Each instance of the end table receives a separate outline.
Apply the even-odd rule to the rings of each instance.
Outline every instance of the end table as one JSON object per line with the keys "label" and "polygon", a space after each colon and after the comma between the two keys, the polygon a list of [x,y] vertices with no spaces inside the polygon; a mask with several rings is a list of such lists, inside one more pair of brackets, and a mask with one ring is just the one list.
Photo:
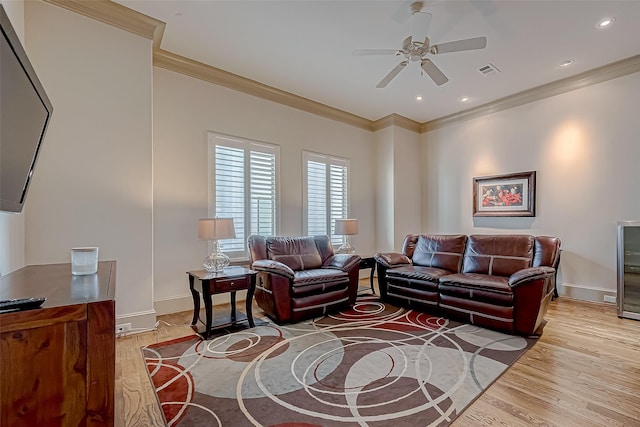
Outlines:
{"label": "end table", "polygon": [[376,263],[375,259],[372,255],[371,257],[361,257],[359,268],[360,270],[365,269],[371,269],[370,275],[369,280],[370,278],[370,285],[372,294],[375,294],[374,285],[374,276],[376,267]]}
{"label": "end table", "polygon": [[[209,272],[205,270],[188,271],[190,290],[192,294],[194,306],[194,312],[191,327],[206,340],[211,336],[212,331],[233,325],[248,319],[249,327],[254,327],[252,312],[252,302],[255,289],[257,271],[235,266],[226,268],[219,272]],[[212,294],[230,293],[231,305],[231,314],[230,319],[217,319],[214,325],[213,320]],[[247,290],[246,305],[246,316],[241,313],[236,314],[236,293],[240,290]],[[204,331],[199,331],[197,325],[199,320],[200,304],[200,294],[202,294],[205,306],[206,318]]]}

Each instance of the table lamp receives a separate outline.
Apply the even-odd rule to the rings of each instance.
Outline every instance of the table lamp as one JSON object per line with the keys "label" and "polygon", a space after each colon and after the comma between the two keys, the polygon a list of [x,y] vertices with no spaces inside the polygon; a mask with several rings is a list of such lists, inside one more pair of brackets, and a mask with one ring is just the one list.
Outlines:
{"label": "table lamp", "polygon": [[351,247],[349,240],[349,236],[358,234],[358,219],[335,219],[335,226],[334,235],[345,235],[345,242],[337,249],[336,253],[341,254],[354,254],[356,250],[352,245]]}
{"label": "table lamp", "polygon": [[223,239],[231,239],[236,238],[233,218],[206,218],[199,219],[198,232],[198,236],[200,239],[213,241],[213,251],[204,259],[203,264],[204,268],[210,272],[219,272],[229,265],[230,259],[227,255],[222,252],[219,241]]}

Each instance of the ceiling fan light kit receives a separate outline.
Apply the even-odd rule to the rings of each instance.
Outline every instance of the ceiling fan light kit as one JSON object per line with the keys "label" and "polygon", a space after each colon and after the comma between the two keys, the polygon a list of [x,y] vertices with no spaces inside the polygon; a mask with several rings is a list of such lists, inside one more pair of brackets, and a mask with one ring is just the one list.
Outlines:
{"label": "ceiling fan light kit", "polygon": [[[377,88],[384,88],[407,66],[409,62],[420,62],[421,69],[439,86],[443,85],[450,80],[446,76],[427,56],[455,52],[482,49],[486,48],[487,42],[486,37],[478,37],[431,45],[428,35],[423,42],[419,41],[414,41],[412,36],[409,36],[404,39],[401,50],[385,49],[367,49],[354,51],[353,54],[357,56],[362,55],[386,55],[393,54],[397,56],[404,56],[404,59],[397,65],[378,83]],[[410,11],[412,15],[421,12],[423,4],[422,2],[415,2],[410,5]]]}

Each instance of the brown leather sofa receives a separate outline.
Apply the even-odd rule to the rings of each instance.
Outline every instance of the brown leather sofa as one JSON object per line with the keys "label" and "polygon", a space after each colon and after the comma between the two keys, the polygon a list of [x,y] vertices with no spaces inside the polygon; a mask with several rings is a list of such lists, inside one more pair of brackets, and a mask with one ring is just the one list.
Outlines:
{"label": "brown leather sofa", "polygon": [[554,291],[555,281],[555,271],[560,257],[560,239],[554,237],[522,235],[436,235],[410,234],[405,237],[402,253],[379,253],[376,257],[381,298],[407,306],[418,307],[481,326],[513,334],[534,335],[543,323],[545,314]]}
{"label": "brown leather sofa", "polygon": [[294,322],[323,315],[354,304],[357,295],[360,255],[335,254],[327,236],[299,237],[266,237],[254,235],[248,238],[251,268],[258,272],[256,281],[255,300],[260,308],[270,317],[279,323]]}

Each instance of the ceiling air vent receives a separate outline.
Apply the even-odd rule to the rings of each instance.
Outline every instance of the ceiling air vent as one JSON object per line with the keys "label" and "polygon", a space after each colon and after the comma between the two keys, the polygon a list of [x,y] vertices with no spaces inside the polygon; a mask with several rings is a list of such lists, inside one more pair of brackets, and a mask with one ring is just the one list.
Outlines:
{"label": "ceiling air vent", "polygon": [[484,66],[479,68],[478,71],[482,74],[486,76],[496,74],[500,72],[500,70],[492,64],[488,64]]}

